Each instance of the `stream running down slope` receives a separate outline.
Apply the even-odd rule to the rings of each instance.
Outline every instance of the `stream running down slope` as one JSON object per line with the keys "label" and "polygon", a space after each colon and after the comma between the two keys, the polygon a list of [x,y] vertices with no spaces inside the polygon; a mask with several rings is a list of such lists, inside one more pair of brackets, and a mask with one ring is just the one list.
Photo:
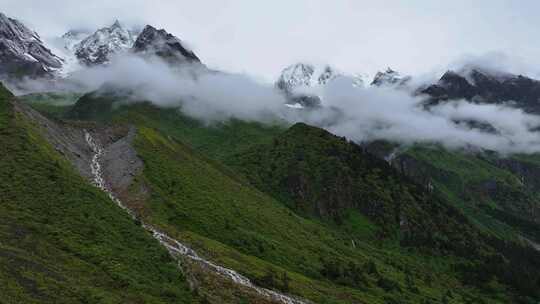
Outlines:
{"label": "stream running down slope", "polygon": [[[233,270],[215,264],[201,257],[192,249],[173,238],[151,226],[141,221],[142,227],[149,231],[152,235],[161,245],[165,247],[174,258],[185,257],[197,262],[205,265],[213,272],[234,282],[235,283],[251,289],[260,295],[277,302],[287,304],[307,304],[311,302],[290,297],[275,291],[260,287],[254,285],[249,279]],[[137,219],[136,215],[117,198],[107,186],[106,182],[103,177],[103,173],[101,163],[101,158],[104,153],[103,149],[87,130],[85,132],[85,139],[93,154],[90,165],[93,178],[94,185],[107,193],[111,200],[128,213],[133,219]]]}

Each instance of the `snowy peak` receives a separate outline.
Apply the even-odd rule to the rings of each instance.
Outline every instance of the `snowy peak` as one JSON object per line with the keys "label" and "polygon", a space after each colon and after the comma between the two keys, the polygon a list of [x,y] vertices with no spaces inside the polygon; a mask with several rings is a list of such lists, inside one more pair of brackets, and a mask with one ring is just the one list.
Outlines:
{"label": "snowy peak", "polygon": [[130,31],[124,28],[119,21],[115,21],[110,27],[106,27],[98,30],[94,33],[75,45],[75,54],[79,61],[87,65],[105,64],[109,62],[112,55],[125,51],[131,48],[135,40],[135,35]]}
{"label": "snowy peak", "polygon": [[147,56],[157,56],[172,64],[183,63],[194,63],[192,62],[200,63],[200,60],[192,51],[185,47],[184,43],[177,37],[169,33],[163,29],[157,29],[149,25],[147,25],[136,39],[132,49],[133,52]]}
{"label": "snowy peak", "polygon": [[26,76],[35,77],[51,75],[62,66],[62,60],[51,52],[43,43],[37,33],[29,29],[22,23],[17,20],[8,17],[0,12],[0,74],[11,76]]}
{"label": "snowy peak", "polygon": [[372,85],[381,87],[382,86],[403,86],[407,84],[411,80],[411,76],[403,76],[398,72],[389,68],[384,72],[378,72],[375,76],[371,84]]}
{"label": "snowy peak", "polygon": [[286,67],[282,72],[276,83],[276,87],[282,91],[287,96],[287,107],[298,109],[319,107],[322,103],[322,97],[317,93],[317,89],[311,90],[313,88],[326,86],[338,78],[350,82],[350,86],[360,87],[364,86],[364,81],[362,76],[358,75],[347,75],[328,65],[318,66],[306,63],[298,63]]}
{"label": "snowy peak", "polygon": [[298,63],[293,65],[286,67],[282,72],[276,84],[278,88],[286,92],[290,93],[295,89],[299,87],[307,87],[312,86],[315,71],[315,67],[313,65],[302,63]]}
{"label": "snowy peak", "polygon": [[316,66],[312,64],[302,63],[298,63],[286,67],[282,72],[276,83],[276,86],[283,91],[289,94],[300,88],[320,86],[326,85],[338,77],[346,77],[350,79],[353,86],[363,86],[364,82],[363,77],[359,75],[347,75],[328,65],[320,66]]}

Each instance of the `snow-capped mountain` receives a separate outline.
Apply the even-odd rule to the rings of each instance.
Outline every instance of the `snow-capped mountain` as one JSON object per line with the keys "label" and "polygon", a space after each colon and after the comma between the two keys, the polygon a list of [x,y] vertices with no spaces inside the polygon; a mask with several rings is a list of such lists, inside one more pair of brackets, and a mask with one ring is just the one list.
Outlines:
{"label": "snow-capped mountain", "polygon": [[289,101],[287,105],[294,108],[310,107],[321,105],[321,98],[315,93],[305,93],[313,88],[325,86],[334,80],[339,77],[344,77],[350,80],[352,86],[364,86],[364,76],[358,75],[347,75],[328,65],[318,66],[306,63],[298,63],[286,67],[282,72],[276,83],[276,87],[285,93]]}
{"label": "snow-capped mountain", "polygon": [[315,68],[313,65],[301,63],[300,63],[289,66],[283,70],[276,84],[278,88],[290,94],[295,88],[306,86],[307,87],[312,86],[314,76],[315,72]]}
{"label": "snow-capped mountain", "polygon": [[387,67],[387,70],[383,72],[378,71],[370,85],[379,86],[403,86],[407,84],[412,78],[409,76],[403,76],[398,72]]}
{"label": "snow-capped mountain", "polygon": [[52,53],[52,51],[45,46],[39,35],[35,32],[29,29],[22,23],[15,19],[9,18],[0,12],[0,75],[15,77],[25,76],[34,77],[50,76],[54,74],[56,70],[62,67],[62,59]]}
{"label": "snow-capped mountain", "polygon": [[364,83],[363,76],[357,75],[347,75],[328,65],[320,66],[304,63],[298,63],[286,67],[282,72],[275,85],[280,89],[289,94],[294,92],[296,90],[307,87],[323,86],[327,84],[338,77],[349,77],[353,86],[362,86]]}
{"label": "snow-capped mountain", "polygon": [[146,56],[156,56],[160,57],[166,61],[173,64],[182,63],[200,63],[200,59],[189,49],[185,45],[179,38],[169,33],[163,29],[157,29],[149,25],[147,25],[140,34],[133,45],[132,52]]}
{"label": "snow-capped mountain", "polygon": [[131,48],[135,42],[136,36],[133,32],[123,27],[117,20],[113,25],[98,30],[93,34],[87,37],[79,43],[74,46],[75,54],[79,61],[87,65],[95,65],[108,63],[112,55],[125,51]]}

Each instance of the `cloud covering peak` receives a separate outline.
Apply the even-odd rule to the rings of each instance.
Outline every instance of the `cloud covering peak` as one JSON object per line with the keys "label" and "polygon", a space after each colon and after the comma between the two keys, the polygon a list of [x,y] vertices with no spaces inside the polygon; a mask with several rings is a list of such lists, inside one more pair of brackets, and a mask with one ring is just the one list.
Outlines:
{"label": "cloud covering peak", "polygon": [[437,143],[449,148],[459,148],[476,147],[506,153],[525,153],[540,152],[540,136],[536,131],[540,126],[540,116],[528,114],[508,104],[477,104],[464,100],[442,103],[429,108],[425,107],[425,96],[413,96],[411,92],[390,87],[364,86],[353,86],[347,77],[339,77],[324,85],[312,87],[313,93],[321,96],[322,106],[310,109],[292,109],[285,106],[286,96],[273,85],[256,81],[244,74],[235,74],[212,71],[201,65],[170,66],[157,58],[148,59],[132,55],[119,57],[107,66],[90,68],[74,75],[71,81],[95,90],[104,84],[133,92],[134,97],[124,101],[148,100],[162,107],[181,107],[183,112],[208,123],[227,120],[232,118],[267,123],[285,123],[304,122],[325,128],[334,133],[358,142],[382,139],[404,144],[425,143]]}

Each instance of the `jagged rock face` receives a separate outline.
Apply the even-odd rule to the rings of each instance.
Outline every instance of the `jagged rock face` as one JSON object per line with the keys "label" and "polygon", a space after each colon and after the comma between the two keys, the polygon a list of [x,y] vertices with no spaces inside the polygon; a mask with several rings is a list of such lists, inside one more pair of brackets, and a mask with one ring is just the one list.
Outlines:
{"label": "jagged rock face", "polygon": [[540,81],[525,76],[499,73],[492,73],[476,69],[470,70],[458,73],[451,71],[446,72],[436,84],[431,85],[421,92],[430,96],[430,103],[435,104],[447,100],[463,99],[470,100],[481,103],[493,103],[497,104],[507,102],[512,102],[518,107],[530,113],[540,113]]}
{"label": "jagged rock face", "polygon": [[384,72],[378,72],[375,76],[371,84],[372,85],[381,87],[382,86],[403,86],[407,84],[411,80],[411,76],[403,76],[398,72],[389,68]]}
{"label": "jagged rock face", "polygon": [[121,52],[126,51],[132,47],[135,40],[135,36],[130,30],[125,29],[117,20],[112,26],[100,29],[93,34],[83,40],[75,46],[75,54],[79,61],[87,65],[95,65],[108,63],[113,55]]}
{"label": "jagged rock face", "polygon": [[28,29],[25,25],[18,21],[8,17],[0,12],[0,74],[7,78],[27,76],[32,77],[40,77],[52,75],[54,71],[62,67],[62,60],[51,52],[43,43],[37,33]]}
{"label": "jagged rock face", "polygon": [[147,56],[157,56],[172,64],[185,63],[200,63],[200,59],[190,50],[186,48],[180,39],[162,29],[159,30],[149,25],[148,24],[137,38],[133,46],[132,51],[135,53]]}

